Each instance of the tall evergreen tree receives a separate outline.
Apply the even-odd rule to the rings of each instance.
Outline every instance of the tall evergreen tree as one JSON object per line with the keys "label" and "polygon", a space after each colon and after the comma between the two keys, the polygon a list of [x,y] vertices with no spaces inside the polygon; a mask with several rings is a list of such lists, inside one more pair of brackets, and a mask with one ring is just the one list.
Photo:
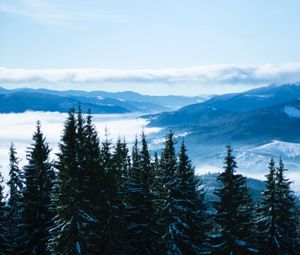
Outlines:
{"label": "tall evergreen tree", "polygon": [[49,158],[50,149],[41,130],[40,122],[37,122],[36,130],[33,136],[33,142],[27,154],[28,165],[24,166],[25,174],[25,187],[23,192],[22,213],[22,220],[23,244],[24,246],[20,254],[48,254],[47,249],[47,245],[49,238],[49,229],[52,225],[53,212],[50,210],[51,196],[55,175],[52,165]]}
{"label": "tall evergreen tree", "polygon": [[128,254],[128,244],[126,241],[126,225],[125,212],[127,195],[127,191],[129,168],[130,163],[129,160],[128,150],[126,142],[119,139],[118,140],[112,153],[110,149],[110,142],[106,134],[106,138],[102,146],[101,154],[102,158],[102,163],[107,174],[108,187],[107,200],[109,204],[109,220],[108,228],[106,233],[107,247],[105,254]]}
{"label": "tall evergreen tree", "polygon": [[145,235],[145,224],[143,212],[145,212],[144,202],[145,196],[143,188],[141,184],[142,173],[141,164],[141,159],[138,146],[138,141],[136,137],[134,145],[132,149],[131,158],[132,156],[132,162],[130,170],[130,177],[128,183],[128,187],[126,203],[126,216],[128,236],[129,248],[131,254],[138,254],[140,253],[145,254],[149,254],[149,252],[146,248],[144,241]]}
{"label": "tall evergreen tree", "polygon": [[297,208],[294,195],[290,187],[291,181],[285,177],[285,171],[287,171],[284,166],[282,159],[280,159],[278,168],[275,175],[276,189],[276,195],[278,200],[278,204],[277,208],[278,212],[278,219],[277,217],[278,225],[278,230],[280,237],[279,241],[279,246],[280,254],[284,254],[295,255],[300,249],[298,241],[298,237],[297,228],[299,223],[297,217]]}
{"label": "tall evergreen tree", "polygon": [[[185,252],[185,254],[206,254],[207,250],[207,235],[208,228],[206,216],[206,206],[204,201],[205,193],[203,187],[201,187],[199,182],[195,176],[194,168],[192,167],[190,159],[187,155],[187,151],[184,143],[182,143],[180,150],[179,158],[178,173],[179,177],[178,190],[182,192],[179,193],[178,202],[179,207],[182,211],[182,221],[179,223],[182,225],[182,229],[186,228],[185,231],[188,238],[182,244],[182,248]],[[188,226],[187,228],[184,226]]]}
{"label": "tall evergreen tree", "polygon": [[85,236],[87,247],[86,254],[102,254],[106,249],[106,242],[105,238],[109,215],[107,199],[107,190],[106,175],[101,163],[100,144],[97,132],[92,122],[92,117],[90,111],[86,119],[86,123],[83,128],[83,151],[84,156],[83,159],[83,189],[84,197],[83,204],[86,214]]}
{"label": "tall evergreen tree", "polygon": [[7,213],[7,209],[4,194],[3,178],[0,172],[0,255],[5,255],[9,254],[10,250],[10,245],[8,237],[8,230]]}
{"label": "tall evergreen tree", "polygon": [[159,221],[161,210],[161,206],[168,195],[168,188],[171,184],[175,175],[177,167],[177,159],[174,144],[175,144],[173,132],[170,132],[165,139],[165,144],[163,149],[159,161],[156,155],[154,165],[155,169],[154,171],[155,173],[153,187],[155,198],[155,210],[157,211],[158,221]]}
{"label": "tall evergreen tree", "polygon": [[254,254],[257,252],[254,248],[254,222],[252,213],[253,209],[252,202],[248,190],[245,177],[235,173],[237,166],[235,158],[232,154],[232,148],[227,145],[227,154],[224,160],[224,172],[218,175],[218,180],[221,184],[221,188],[214,193],[218,196],[218,201],[213,203],[215,211],[214,218],[217,225],[216,234],[211,236],[213,254],[232,255],[239,255]]}
{"label": "tall evergreen tree", "polygon": [[10,249],[9,254],[13,255],[18,254],[20,248],[21,238],[21,229],[20,231],[21,223],[21,207],[23,186],[23,174],[19,166],[19,158],[17,157],[17,153],[15,148],[12,143],[9,150],[9,180],[7,183],[9,189],[8,208],[8,213],[7,217],[8,225],[8,237],[10,245]]}
{"label": "tall evergreen tree", "polygon": [[180,191],[178,189],[179,177],[177,169],[178,165],[174,144],[175,144],[174,135],[171,131],[166,137],[165,145],[160,158],[158,174],[156,178],[157,186],[156,196],[157,202],[156,206],[158,218],[159,231],[162,238],[160,244],[159,253],[164,254],[184,254],[180,246],[180,241],[187,238],[182,230],[177,227],[180,225],[181,216],[178,215],[182,212],[178,206],[178,199]]}
{"label": "tall evergreen tree", "polygon": [[156,244],[159,237],[158,232],[158,226],[156,223],[156,218],[154,204],[154,196],[153,185],[155,174],[154,176],[153,166],[151,163],[151,157],[149,151],[145,133],[142,131],[140,156],[142,173],[141,184],[144,194],[144,198],[145,198],[143,202],[145,203],[144,208],[147,209],[143,212],[145,224],[146,222],[145,234],[147,238],[143,240],[146,248],[151,254],[155,254],[157,249]]}
{"label": "tall evergreen tree", "polygon": [[279,233],[276,224],[276,218],[278,201],[276,193],[276,182],[275,177],[276,171],[275,162],[272,158],[269,163],[269,172],[266,176],[267,180],[266,181],[266,187],[263,193],[263,196],[261,204],[258,210],[258,220],[257,224],[259,233],[259,240],[260,254],[267,254],[274,255],[278,254],[278,245],[277,240],[279,240]]}
{"label": "tall evergreen tree", "polygon": [[[71,109],[65,124],[63,135],[59,147],[60,151],[58,155],[57,169],[58,169],[56,192],[53,197],[53,202],[56,207],[56,215],[54,219],[54,226],[51,230],[51,237],[49,243],[49,249],[52,254],[85,254],[86,248],[84,225],[86,222],[86,213],[81,202],[85,199],[83,189],[83,179],[82,168],[81,155],[79,151],[78,138],[82,136],[82,133],[78,134],[78,127],[74,109]],[[80,132],[83,132],[83,129],[79,128]]]}
{"label": "tall evergreen tree", "polygon": [[110,229],[110,238],[111,246],[109,254],[129,254],[129,246],[126,238],[127,234],[126,214],[128,195],[128,186],[130,166],[130,159],[126,141],[119,138],[114,148],[112,155],[112,167],[109,176],[111,176],[110,180],[110,184],[112,188],[109,195],[109,202],[111,206]]}
{"label": "tall evergreen tree", "polygon": [[142,133],[142,146],[141,151],[138,147],[138,142],[136,138],[132,151],[132,163],[130,171],[130,175],[128,189],[127,212],[128,236],[130,248],[131,248],[130,254],[155,254],[155,243],[156,239],[154,211],[152,201],[152,193],[150,189],[151,175],[152,168],[151,166],[149,153],[145,135]]}
{"label": "tall evergreen tree", "polygon": [[142,147],[141,145],[140,158],[141,162],[142,178],[142,184],[143,188],[148,194],[148,196],[151,196],[151,192],[152,180],[151,178],[153,177],[152,173],[152,169],[150,153],[149,154],[148,146],[145,133],[143,132],[142,131],[141,141]]}
{"label": "tall evergreen tree", "polygon": [[206,228],[205,214],[206,208],[204,204],[204,192],[200,187],[194,173],[194,169],[186,153],[186,149],[184,143],[182,143],[179,155],[179,160],[176,171],[173,176],[172,180],[169,184],[168,190],[168,194],[162,208],[165,222],[166,223],[163,236],[162,249],[162,254],[204,254],[208,251],[204,249],[207,245],[205,236]]}
{"label": "tall evergreen tree", "polygon": [[267,253],[271,255],[283,254],[292,255],[297,254],[300,247],[299,246],[297,238],[297,226],[298,222],[297,219],[295,199],[291,190],[290,187],[291,182],[285,178],[284,173],[286,170],[281,159],[278,168],[275,167],[275,163],[272,158],[269,164],[269,174],[267,175],[266,188],[263,194],[263,198],[258,213],[259,214],[258,227],[260,235],[260,253],[263,254]]}

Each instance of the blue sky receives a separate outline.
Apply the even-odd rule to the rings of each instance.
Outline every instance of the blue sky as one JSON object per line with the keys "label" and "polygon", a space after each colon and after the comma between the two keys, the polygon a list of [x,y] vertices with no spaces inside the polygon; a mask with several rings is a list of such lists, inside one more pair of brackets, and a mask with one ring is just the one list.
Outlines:
{"label": "blue sky", "polygon": [[[105,70],[114,70],[113,74],[117,77],[119,71],[147,70],[158,72],[168,69],[185,70],[192,67],[205,67],[221,65],[228,70],[228,66],[234,66],[234,72],[237,67],[242,75],[250,68],[263,69],[267,66],[280,70],[280,80],[274,78],[274,82],[293,81],[298,78],[300,57],[300,1],[296,0],[159,0],[29,0],[0,0],[0,68],[0,84],[13,87],[20,86],[20,82],[29,82],[24,78],[11,81],[5,75],[8,71],[13,72],[20,69],[24,72],[29,69],[42,70],[82,69],[91,68]],[[130,89],[129,85],[139,92],[154,90],[148,85],[148,89],[129,80],[115,82],[114,79],[96,82],[98,87],[90,81],[85,83],[86,89],[102,88],[116,90]],[[225,86],[214,79],[208,82],[209,72],[205,80],[196,80],[199,86],[195,93],[212,93],[206,85],[212,83],[216,85],[215,90],[233,91],[243,89],[250,84],[243,82],[231,82]],[[43,86],[53,86],[57,88],[78,87],[74,81],[65,78],[58,86],[57,81],[49,85],[44,81]],[[291,71],[282,75],[282,69],[286,72],[286,66],[292,67],[292,77],[283,80]],[[273,81],[271,76],[265,80],[258,80],[258,86]],[[160,93],[167,93],[171,83],[169,78],[168,84]],[[183,89],[174,84],[176,93],[183,93]],[[144,77],[136,77],[142,84],[146,83]],[[186,76],[180,79],[181,84]],[[37,80],[31,78],[30,83]],[[34,86],[42,86],[40,82]],[[226,76],[233,76],[230,72]],[[154,79],[153,83],[160,83]],[[164,79],[161,84],[166,84]],[[188,84],[192,80],[188,78]]]}

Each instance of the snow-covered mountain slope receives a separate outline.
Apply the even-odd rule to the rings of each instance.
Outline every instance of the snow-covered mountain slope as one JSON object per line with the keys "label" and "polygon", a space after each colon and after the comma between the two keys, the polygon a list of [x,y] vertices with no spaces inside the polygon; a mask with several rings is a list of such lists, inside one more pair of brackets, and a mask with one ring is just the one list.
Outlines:
{"label": "snow-covered mountain slope", "polygon": [[290,159],[300,159],[300,145],[299,143],[295,143],[285,142],[275,140],[270,143],[260,146],[249,149],[248,152],[251,152],[257,154],[270,156],[277,157],[282,157]]}
{"label": "snow-covered mountain slope", "polygon": [[[248,146],[234,147],[234,152],[235,154],[239,172],[249,177],[264,180],[265,176],[268,172],[268,163],[272,157],[277,163],[281,157],[282,158],[287,169],[287,176],[294,182],[293,185],[294,189],[298,192],[300,191],[300,143],[293,143],[274,140],[270,143],[265,144],[258,146]],[[223,164],[223,160],[226,151],[224,146],[224,149],[217,148],[214,153],[204,154],[206,153],[193,153],[193,161],[196,167],[196,173],[200,175],[210,172],[212,173],[222,171]]]}

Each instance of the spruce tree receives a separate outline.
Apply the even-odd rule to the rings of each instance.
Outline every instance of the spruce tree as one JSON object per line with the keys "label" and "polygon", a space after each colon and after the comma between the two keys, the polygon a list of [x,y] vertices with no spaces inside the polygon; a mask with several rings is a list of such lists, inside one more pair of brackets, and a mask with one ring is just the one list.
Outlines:
{"label": "spruce tree", "polygon": [[127,199],[127,214],[128,234],[129,244],[131,249],[130,254],[155,254],[155,243],[156,239],[154,211],[152,201],[152,193],[150,189],[151,175],[152,168],[151,166],[149,153],[145,135],[142,133],[142,146],[141,151],[138,147],[138,142],[136,138],[132,151],[132,165],[131,165]]}
{"label": "spruce tree", "polygon": [[297,232],[297,228],[298,222],[297,217],[295,199],[291,190],[290,187],[291,182],[285,178],[284,174],[286,170],[281,159],[278,168],[275,167],[275,163],[272,158],[269,165],[269,174],[267,175],[266,188],[264,192],[262,201],[258,211],[259,216],[258,219],[258,226],[261,242],[259,243],[260,247],[260,254],[265,254],[267,253],[271,255],[282,254],[289,254],[293,255],[298,253],[299,247]]}
{"label": "spruce tree", "polygon": [[168,193],[165,201],[163,204],[163,219],[166,223],[162,240],[163,240],[161,250],[162,254],[204,254],[208,251],[204,249],[207,247],[205,234],[207,230],[206,223],[206,207],[204,203],[204,191],[200,188],[190,161],[187,155],[184,143],[183,142],[180,149],[178,165],[171,181],[168,185]]}
{"label": "spruce tree", "polygon": [[166,137],[165,145],[160,158],[158,174],[156,178],[157,185],[156,196],[157,201],[156,203],[159,228],[159,232],[161,236],[161,239],[159,247],[159,253],[164,254],[183,254],[179,243],[182,239],[186,237],[182,230],[177,228],[179,224],[180,217],[178,217],[181,212],[178,207],[177,200],[180,192],[177,185],[179,181],[178,179],[177,166],[177,159],[174,146],[175,142],[174,139],[174,135],[171,131]]}
{"label": "spruce tree", "polygon": [[8,232],[7,212],[6,202],[5,200],[4,193],[3,178],[0,172],[0,255],[6,255],[10,253],[10,245],[8,237],[9,237]]}
{"label": "spruce tree", "polygon": [[260,207],[258,209],[258,218],[257,225],[259,233],[259,244],[260,254],[267,254],[274,255],[278,254],[278,241],[280,238],[277,226],[277,220],[276,222],[277,215],[277,211],[278,201],[276,193],[276,182],[275,178],[276,170],[275,163],[272,158],[269,163],[269,172],[266,176],[267,180],[266,181],[266,187],[263,193],[263,196]]}
{"label": "spruce tree", "polygon": [[7,217],[8,227],[8,237],[10,246],[10,250],[8,254],[12,254],[14,255],[18,253],[20,249],[21,237],[21,217],[22,199],[23,185],[24,187],[23,180],[23,174],[19,166],[19,161],[16,150],[12,143],[9,150],[9,180],[7,183],[9,190],[9,196],[7,206],[8,213]]}
{"label": "spruce tree", "polygon": [[127,236],[126,211],[128,196],[128,185],[130,166],[130,162],[129,153],[126,141],[119,138],[116,144],[112,153],[111,160],[111,164],[112,168],[108,174],[110,182],[111,187],[108,199],[111,206],[110,218],[109,233],[110,240],[111,246],[109,250],[108,249],[108,254],[129,254],[129,246],[126,238]]}
{"label": "spruce tree", "polygon": [[227,146],[227,154],[224,160],[224,172],[218,175],[218,180],[221,184],[221,188],[214,193],[218,196],[218,200],[213,203],[215,211],[214,216],[215,224],[216,222],[215,234],[211,235],[211,242],[212,254],[233,255],[239,255],[254,254],[256,253],[255,244],[255,239],[254,218],[252,214],[253,208],[252,202],[248,190],[246,182],[246,178],[239,174],[235,174],[237,166],[235,158],[232,154],[232,150],[230,146]]}
{"label": "spruce tree", "polygon": [[137,254],[141,253],[146,254],[150,254],[144,246],[145,236],[145,227],[144,214],[146,209],[144,201],[145,197],[144,191],[141,183],[142,173],[141,164],[141,160],[139,151],[137,138],[136,137],[134,145],[132,149],[131,158],[132,156],[132,162],[130,170],[130,177],[128,183],[128,189],[126,203],[126,217],[128,236],[129,248],[131,254]]}
{"label": "spruce tree", "polygon": [[109,206],[109,222],[106,233],[107,247],[104,254],[128,254],[128,244],[126,240],[126,224],[125,213],[127,194],[128,177],[130,164],[127,145],[125,141],[118,139],[113,151],[110,150],[110,142],[106,134],[106,138],[102,146],[101,155],[102,159],[102,163],[107,175],[108,188],[107,195],[107,199]]}
{"label": "spruce tree", "polygon": [[84,153],[82,168],[83,166],[83,189],[84,197],[83,204],[86,213],[85,215],[86,222],[84,232],[85,230],[85,236],[87,247],[86,254],[100,254],[105,251],[106,243],[105,237],[108,224],[108,219],[109,215],[107,199],[107,189],[106,176],[103,168],[101,164],[100,144],[97,132],[92,122],[92,117],[90,111],[86,119],[86,123],[83,127],[83,155]]}
{"label": "spruce tree", "polygon": [[148,250],[150,254],[155,254],[157,247],[156,248],[157,239],[159,238],[158,231],[158,227],[156,223],[156,218],[154,206],[154,193],[152,188],[153,186],[154,176],[153,167],[151,163],[151,157],[149,151],[145,133],[142,131],[140,156],[142,176],[141,180],[141,184],[144,194],[144,198],[145,198],[143,202],[145,203],[144,208],[147,209],[143,212],[144,220],[146,227],[145,229],[147,238],[144,239],[144,246]]}
{"label": "spruce tree", "polygon": [[277,220],[278,230],[280,237],[279,241],[279,246],[280,254],[288,254],[292,255],[296,254],[300,249],[298,241],[298,237],[297,228],[299,223],[297,217],[297,208],[295,198],[293,193],[290,187],[291,181],[285,177],[285,171],[287,171],[284,166],[282,159],[280,159],[278,168],[275,175],[276,189],[276,194],[278,202],[277,209],[278,216]]}
{"label": "spruce tree", "polygon": [[167,189],[172,182],[173,178],[175,175],[177,167],[177,159],[174,144],[175,144],[173,132],[170,132],[165,139],[165,144],[161,154],[160,159],[159,160],[156,154],[155,161],[153,165],[155,174],[153,184],[153,189],[155,197],[155,202],[154,200],[155,208],[158,218],[158,223],[159,221],[160,215],[162,207],[161,206],[168,195],[168,189]]}
{"label": "spruce tree", "polygon": [[[85,199],[83,189],[82,158],[78,148],[85,145],[78,145],[78,138],[83,135],[78,133],[77,118],[76,120],[74,109],[71,109],[66,120],[64,130],[61,141],[59,145],[60,152],[58,154],[57,171],[58,169],[57,180],[57,185],[55,188],[55,193],[53,196],[53,202],[56,207],[56,215],[54,219],[54,226],[51,230],[51,237],[49,243],[49,249],[52,254],[85,254],[86,248],[86,243],[84,229],[86,221],[86,213],[82,204]],[[84,130],[79,129],[81,133]]]}
{"label": "spruce tree", "polygon": [[185,232],[187,236],[187,240],[182,243],[182,250],[184,250],[186,254],[205,254],[207,251],[207,234],[208,228],[206,216],[205,192],[195,175],[195,171],[187,154],[187,152],[184,141],[181,146],[179,155],[178,174],[179,177],[178,190],[182,192],[179,193],[178,201],[179,209],[181,209],[182,213],[181,215],[182,219],[180,223],[183,230],[185,227]]}
{"label": "spruce tree", "polygon": [[49,238],[49,229],[52,225],[53,212],[50,210],[51,196],[55,175],[50,158],[49,160],[50,149],[41,130],[40,122],[37,122],[36,130],[33,136],[33,142],[27,153],[28,164],[24,167],[25,179],[25,187],[23,192],[22,213],[22,226],[23,246],[21,254],[49,254],[47,251],[47,245]]}

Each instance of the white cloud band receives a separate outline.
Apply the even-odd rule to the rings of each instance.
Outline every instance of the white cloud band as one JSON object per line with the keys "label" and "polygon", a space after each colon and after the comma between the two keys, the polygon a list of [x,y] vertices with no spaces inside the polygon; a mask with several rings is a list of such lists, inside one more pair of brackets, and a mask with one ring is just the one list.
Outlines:
{"label": "white cloud band", "polygon": [[250,85],[254,86],[260,84],[278,83],[295,82],[300,81],[300,63],[288,63],[290,64],[274,65],[251,66],[243,65],[215,65],[184,68],[154,69],[132,70],[122,70],[106,69],[88,68],[66,69],[16,69],[0,67],[0,84],[17,83],[103,83],[107,82],[112,83],[157,83],[176,84],[180,83],[211,84],[231,84]]}

